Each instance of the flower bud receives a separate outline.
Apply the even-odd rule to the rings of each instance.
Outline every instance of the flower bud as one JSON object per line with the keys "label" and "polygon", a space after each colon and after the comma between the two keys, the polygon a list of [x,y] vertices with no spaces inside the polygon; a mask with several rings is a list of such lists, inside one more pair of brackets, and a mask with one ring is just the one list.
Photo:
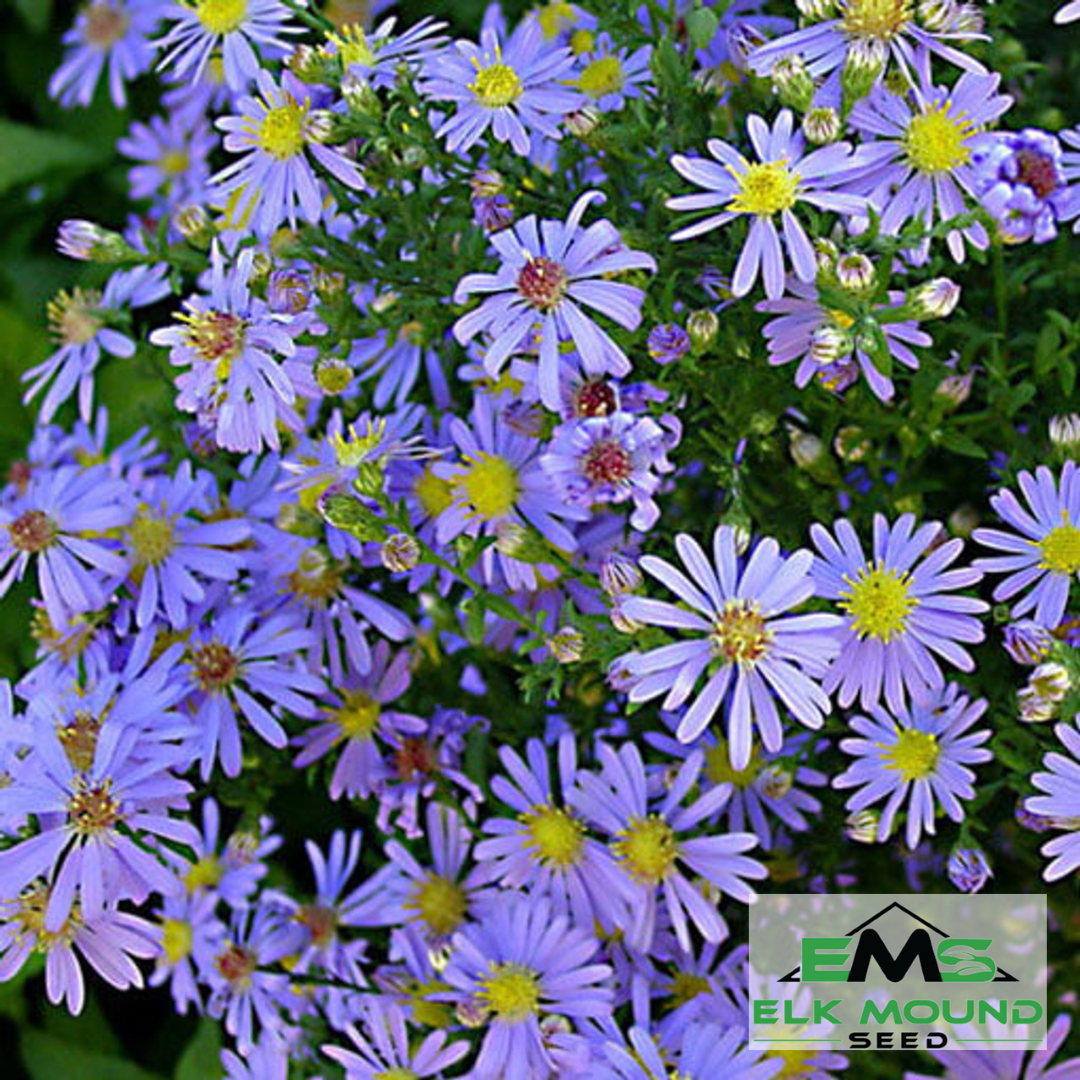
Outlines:
{"label": "flower bud", "polygon": [[854,38],[851,43],[846,61],[841,74],[841,84],[846,101],[851,102],[857,101],[867,95],[885,70],[888,58],[888,45],[879,38]]}
{"label": "flower bud", "polygon": [[935,389],[935,396],[944,403],[954,408],[958,408],[966,402],[970,396],[974,378],[974,370],[963,374],[951,374],[944,377]]}
{"label": "flower bud", "polygon": [[954,848],[948,860],[947,870],[950,881],[959,892],[970,893],[979,892],[993,875],[985,852],[978,848]]}
{"label": "flower bud", "polygon": [[762,795],[773,800],[780,800],[789,793],[794,786],[794,773],[792,769],[778,763],[772,763],[762,769],[755,781],[755,786]]}
{"label": "flower bud", "polygon": [[307,44],[300,44],[294,48],[288,59],[288,66],[293,75],[301,81],[310,84],[322,84],[327,80],[329,67],[325,56],[313,47]]}
{"label": "flower bud", "polygon": [[1049,655],[1054,643],[1054,638],[1050,631],[1031,620],[1022,620],[1008,625],[1004,631],[1004,647],[1014,661],[1027,666],[1033,666],[1039,663]]}
{"label": "flower bud", "polygon": [[926,29],[935,33],[939,33],[948,29],[956,16],[958,5],[957,0],[920,0],[917,11],[918,22]]}
{"label": "flower bud", "polygon": [[909,294],[909,302],[914,305],[917,316],[921,318],[946,318],[956,309],[962,291],[959,285],[947,278],[942,277],[934,279],[919,286]]}
{"label": "flower bud", "polygon": [[880,815],[878,811],[871,809],[865,809],[848,816],[845,822],[844,832],[848,839],[865,844],[871,844],[876,842],[879,827]]}
{"label": "flower bud", "polygon": [[335,395],[343,393],[351,383],[355,374],[354,369],[345,361],[336,357],[331,357],[320,361],[314,369],[315,379],[319,386],[326,394]]}
{"label": "flower bud", "polygon": [[783,105],[804,113],[811,106],[815,91],[814,81],[807,70],[805,63],[799,55],[793,54],[777,60],[771,71],[774,91]]}
{"label": "flower bud", "polygon": [[342,77],[341,88],[342,96],[350,113],[355,116],[376,119],[382,116],[382,104],[376,92],[365,78],[353,71],[349,71]]}
{"label": "flower bud", "polygon": [[866,292],[873,287],[875,279],[875,268],[873,262],[866,256],[860,253],[849,253],[840,257],[836,262],[835,273],[839,283],[846,291],[857,294]]}
{"label": "flower bud", "polygon": [[801,15],[809,21],[819,21],[832,18],[835,12],[835,0],[795,0],[796,7]]}
{"label": "flower bud", "polygon": [[674,323],[658,324],[651,330],[647,340],[647,348],[650,356],[658,363],[664,365],[678,361],[689,352],[692,344],[690,336],[682,327]]}
{"label": "flower bud", "polygon": [[384,540],[387,530],[386,525],[375,513],[356,498],[338,491],[333,493],[326,493],[319,499],[319,511],[323,518],[333,526],[349,533],[363,541]]}
{"label": "flower bud", "polygon": [[571,626],[564,626],[548,637],[546,643],[553,656],[562,664],[572,664],[581,660],[584,650],[584,637],[577,629]]}
{"label": "flower bud", "polygon": [[200,205],[188,205],[177,210],[173,218],[173,223],[184,240],[196,247],[205,249],[209,247],[217,231],[210,218],[205,208]]}
{"label": "flower bud", "polygon": [[380,550],[380,558],[383,566],[389,571],[395,573],[408,572],[420,564],[421,552],[418,542],[406,533],[396,533],[387,538]]}
{"label": "flower bud", "polygon": [[1053,720],[1056,715],[1056,708],[1055,703],[1044,698],[1032,686],[1028,685],[1021,689],[1018,695],[1019,707],[1019,720],[1024,723],[1044,723]]}
{"label": "flower bud", "polygon": [[716,313],[710,309],[698,309],[689,315],[686,322],[686,328],[695,352],[702,353],[710,347],[717,337],[719,330],[719,319]]}
{"label": "flower bud", "polygon": [[951,532],[956,536],[967,538],[979,524],[981,520],[981,515],[976,507],[965,503],[953,510],[948,519],[948,525]]}
{"label": "flower bud", "polygon": [[120,234],[84,219],[68,219],[60,225],[57,238],[57,250],[72,259],[103,264],[111,264],[139,257],[139,253],[134,250]]}
{"label": "flower bud", "polygon": [[313,143],[324,144],[328,142],[334,137],[337,126],[338,120],[335,114],[325,109],[317,109],[310,112],[307,117],[304,129],[305,134]]}
{"label": "flower bud", "polygon": [[310,301],[310,293],[306,279],[298,271],[291,269],[273,270],[269,277],[267,288],[267,302],[272,311],[279,314],[298,314],[306,309]]}
{"label": "flower bud", "polygon": [[564,122],[568,131],[577,138],[586,139],[597,129],[601,121],[601,113],[594,105],[585,105],[580,109],[566,115]]}
{"label": "flower bud", "polygon": [[1051,418],[1048,425],[1050,442],[1056,447],[1072,452],[1080,449],[1080,413],[1058,414]]}
{"label": "flower bud", "polygon": [[812,333],[809,353],[811,358],[818,366],[824,366],[835,363],[851,353],[852,345],[849,335],[838,328],[824,324]]}
{"label": "flower bud", "polygon": [[829,106],[808,109],[803,119],[801,127],[804,135],[809,142],[816,145],[824,145],[833,143],[839,139],[842,131],[842,127],[839,115],[835,109]]}
{"label": "flower bud", "polygon": [[864,460],[871,449],[871,442],[864,434],[861,428],[854,426],[847,426],[839,429],[834,439],[833,446],[834,451],[841,460],[847,463],[856,463]]}
{"label": "flower bud", "polygon": [[604,556],[599,569],[599,579],[602,587],[610,596],[614,597],[634,592],[641,588],[643,581],[643,576],[636,562],[627,556],[615,553]]}
{"label": "flower bud", "polygon": [[613,603],[609,614],[613,626],[618,632],[629,635],[633,635],[639,632],[644,628],[642,624],[625,613],[622,603],[622,598],[616,597]]}
{"label": "flower bud", "polygon": [[826,447],[819,437],[811,433],[796,429],[791,432],[789,447],[792,459],[799,468],[806,470],[810,469],[821,462],[827,453]]}
{"label": "flower bud", "polygon": [[837,245],[827,238],[821,237],[815,239],[814,244],[815,258],[819,272],[832,273],[840,253]]}
{"label": "flower bud", "polygon": [[1072,683],[1068,670],[1061,664],[1057,662],[1045,662],[1036,667],[1029,679],[1028,686],[1036,693],[1049,702],[1057,703],[1063,700],[1072,687]]}

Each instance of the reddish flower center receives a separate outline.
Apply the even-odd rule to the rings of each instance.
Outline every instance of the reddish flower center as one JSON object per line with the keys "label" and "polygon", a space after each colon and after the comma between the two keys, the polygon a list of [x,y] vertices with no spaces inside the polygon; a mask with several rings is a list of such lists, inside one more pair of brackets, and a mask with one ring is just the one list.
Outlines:
{"label": "reddish flower center", "polygon": [[333,943],[335,937],[338,920],[337,914],[332,908],[316,904],[302,906],[295,918],[307,928],[311,935],[312,943],[316,948],[324,949]]}
{"label": "reddish flower center", "polygon": [[128,18],[123,10],[108,3],[97,3],[86,10],[84,29],[85,40],[91,45],[103,50],[110,48],[122,38],[128,27]]}
{"label": "reddish flower center", "polygon": [[75,791],[68,803],[68,813],[70,826],[79,834],[85,836],[91,835],[111,829],[121,818],[121,803],[112,795],[111,780],[91,785],[81,781],[76,782]]}
{"label": "reddish flower center", "polygon": [[434,752],[430,745],[425,739],[414,737],[405,739],[395,753],[395,762],[399,778],[403,780],[408,780],[421,776],[427,775],[435,771],[436,763]]}
{"label": "reddish flower center", "polygon": [[580,417],[604,417],[609,415],[617,409],[617,398],[615,390],[606,382],[598,379],[593,379],[582,384],[576,391],[574,395],[574,410],[576,415]]}
{"label": "reddish flower center", "polygon": [[221,976],[235,988],[250,986],[250,978],[257,968],[257,958],[254,952],[239,945],[231,945],[217,957],[215,963]]}
{"label": "reddish flower center", "polygon": [[626,481],[632,473],[631,455],[623,446],[614,441],[606,440],[595,444],[588,450],[582,463],[582,472],[594,484],[617,484]]}
{"label": "reddish flower center", "polygon": [[191,660],[196,676],[203,690],[217,691],[225,688],[235,679],[239,671],[239,661],[235,654],[227,646],[215,641],[194,651]]}
{"label": "reddish flower center", "polygon": [[1019,180],[1031,188],[1040,199],[1045,199],[1057,189],[1058,183],[1054,162],[1049,156],[1033,149],[1025,149],[1016,154],[1019,165]]}
{"label": "reddish flower center", "polygon": [[18,517],[9,527],[11,541],[16,550],[32,554],[40,552],[51,545],[56,535],[56,527],[49,517],[41,510],[31,510]]}
{"label": "reddish flower center", "polygon": [[544,256],[540,256],[527,262],[518,275],[517,287],[522,296],[534,307],[541,310],[549,310],[557,306],[566,292],[569,280],[568,274],[562,265]]}
{"label": "reddish flower center", "polygon": [[25,491],[31,478],[32,468],[28,461],[21,460],[15,460],[9,467],[7,478],[9,483],[16,487],[20,493]]}

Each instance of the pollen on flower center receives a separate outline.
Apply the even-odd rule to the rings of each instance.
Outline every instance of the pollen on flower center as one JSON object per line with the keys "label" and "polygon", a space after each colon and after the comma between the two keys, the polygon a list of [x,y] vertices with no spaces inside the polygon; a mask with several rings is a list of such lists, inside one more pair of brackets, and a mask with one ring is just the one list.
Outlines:
{"label": "pollen on flower center", "polygon": [[453,497],[451,485],[448,481],[436,475],[430,466],[426,466],[417,478],[414,485],[413,491],[423,510],[431,517],[436,517],[445,511],[453,502]]}
{"label": "pollen on flower center", "polygon": [[194,938],[192,926],[187,922],[180,920],[167,918],[162,921],[162,948],[169,966],[174,966],[190,955],[192,951]]}
{"label": "pollen on flower center", "polygon": [[547,311],[557,306],[565,294],[569,281],[568,273],[561,264],[545,256],[529,259],[519,272],[516,285],[518,290],[528,303],[538,310]]}
{"label": "pollen on flower center", "polygon": [[596,59],[586,66],[579,78],[578,83],[580,89],[591,98],[598,99],[620,90],[624,83],[624,75],[621,62],[618,57],[609,55]]}
{"label": "pollen on flower center", "polygon": [[852,629],[862,637],[871,636],[886,642],[905,631],[907,618],[918,605],[918,600],[911,596],[911,575],[899,573],[880,564],[871,569],[864,567],[860,569],[857,579],[843,578],[850,588],[842,594],[841,610],[852,617]]}
{"label": "pollen on flower center", "polygon": [[443,876],[432,873],[414,889],[405,903],[406,908],[416,912],[432,933],[439,937],[447,937],[460,927],[464,921],[467,908],[467,897],[460,885]]}
{"label": "pollen on flower center", "polygon": [[76,710],[71,722],[57,728],[57,736],[71,765],[78,771],[88,771],[92,765],[102,722],[101,718],[86,710]]}
{"label": "pollen on flower center", "polygon": [[843,6],[842,24],[845,33],[852,37],[872,38],[887,41],[900,34],[912,20],[911,0],[848,0]]}
{"label": "pollen on flower center", "polygon": [[196,15],[204,27],[213,34],[226,34],[234,32],[241,27],[247,14],[248,0],[196,0]]}
{"label": "pollen on flower center", "polygon": [[1029,186],[1039,199],[1047,199],[1059,186],[1058,175],[1054,161],[1050,156],[1032,148],[1020,150],[1016,157],[1019,170],[1017,179],[1021,183]]}
{"label": "pollen on flower center", "polygon": [[191,661],[195,675],[202,689],[210,692],[223,690],[233,682],[239,673],[240,667],[239,659],[229,647],[219,642],[215,641],[196,649],[192,654]]}
{"label": "pollen on flower center", "polygon": [[711,640],[714,652],[725,661],[751,667],[766,654],[773,636],[757,606],[749,601],[733,600],[727,602],[716,620]]}
{"label": "pollen on flower center", "polygon": [[476,459],[466,458],[469,469],[458,481],[463,495],[472,508],[472,515],[486,521],[503,517],[509,513],[515,505],[520,489],[520,484],[517,471],[509,461],[502,457],[481,452]]}
{"label": "pollen on flower center", "polygon": [[297,568],[289,573],[286,579],[290,590],[295,596],[310,607],[322,608],[327,602],[338,595],[341,584],[341,572],[333,560],[317,549],[309,549],[302,554],[298,561]]}
{"label": "pollen on flower center", "polygon": [[538,861],[564,870],[577,863],[580,857],[584,841],[584,828],[578,820],[563,809],[549,804],[537,807],[521,818],[528,834],[526,846],[532,849]]}
{"label": "pollen on flower center", "polygon": [[188,892],[192,894],[202,888],[212,888],[219,884],[223,876],[223,869],[219,860],[213,855],[207,855],[195,862],[184,876],[183,881]]}
{"label": "pollen on flower center", "polygon": [[626,481],[632,473],[632,459],[628,450],[613,439],[594,443],[586,453],[581,465],[581,472],[594,484],[618,484]]}
{"label": "pollen on flower center", "polygon": [[752,750],[750,761],[744,769],[736,770],[731,766],[729,749],[726,740],[718,739],[716,743],[705,751],[705,774],[713,784],[731,783],[740,790],[750,788],[764,765],[760,747],[755,745]]}
{"label": "pollen on flower center", "polygon": [[522,1021],[538,1012],[541,990],[539,979],[535,972],[521,965],[510,963],[492,965],[487,979],[482,982],[479,997],[501,1020],[513,1022]]}
{"label": "pollen on flower center", "polygon": [[365,692],[357,690],[347,694],[344,703],[337,712],[336,720],[344,736],[353,740],[367,740],[372,738],[378,725],[381,713],[380,704]]}
{"label": "pollen on flower center", "polygon": [[782,1043],[773,1043],[765,1055],[766,1059],[779,1059],[784,1062],[781,1070],[774,1074],[774,1080],[804,1080],[818,1073],[817,1051]]}
{"label": "pollen on flower center", "polygon": [[231,313],[212,311],[178,315],[180,319],[187,324],[184,334],[185,343],[195,351],[202,361],[217,364],[217,373],[220,378],[227,377],[231,363],[243,350],[247,324],[245,320]]}
{"label": "pollen on flower center", "polygon": [[355,24],[350,24],[343,27],[340,34],[328,33],[328,40],[336,46],[338,55],[343,65],[347,67],[354,64],[369,67],[375,63],[376,57],[368,42],[367,36],[362,26]]}
{"label": "pollen on flower center", "polygon": [[235,990],[248,988],[251,984],[251,977],[257,969],[257,957],[254,952],[239,945],[228,945],[225,951],[218,955],[215,960],[215,965],[222,976]]}
{"label": "pollen on flower center", "polygon": [[968,141],[976,129],[963,113],[951,114],[951,102],[947,101],[930,107],[924,112],[912,118],[903,139],[904,147],[910,164],[922,173],[935,174],[949,172],[971,160],[971,151]]}
{"label": "pollen on flower center", "polygon": [[33,554],[40,552],[49,547],[55,539],[57,532],[56,524],[41,510],[30,510],[21,515],[8,526],[11,542],[17,551]]}
{"label": "pollen on flower center", "polygon": [[91,5],[85,12],[84,37],[88,44],[102,50],[107,50],[117,43],[126,33],[130,21],[124,10],[108,2],[99,2]]}
{"label": "pollen on flower center", "polygon": [[673,975],[670,988],[673,1008],[683,1005],[701,995],[711,993],[712,988],[707,978],[693,972],[680,970]]}
{"label": "pollen on flower center", "polygon": [[426,739],[419,737],[410,737],[403,740],[394,755],[396,771],[400,780],[407,781],[428,776],[437,770],[438,762],[433,748]]}
{"label": "pollen on flower center", "polygon": [[47,315],[52,335],[62,345],[78,345],[85,344],[92,340],[104,324],[100,307],[102,296],[97,290],[85,290],[77,287],[70,292],[62,291],[47,304]]}
{"label": "pollen on flower center", "polygon": [[170,518],[157,515],[145,507],[133,519],[128,532],[128,539],[135,565],[141,567],[161,565],[176,547],[174,526]]}
{"label": "pollen on flower center", "polygon": [[309,904],[301,907],[295,918],[300,923],[309,931],[314,948],[324,949],[331,945],[335,939],[338,925],[338,915],[332,907],[316,904]]}
{"label": "pollen on flower center", "polygon": [[395,1068],[385,1071],[374,1074],[373,1080],[419,1080],[418,1074],[409,1069],[401,1068]]}
{"label": "pollen on flower center", "polygon": [[619,838],[612,846],[614,853],[626,866],[633,878],[655,885],[663,880],[672,869],[678,857],[679,849],[674,831],[666,820],[654,814],[647,817],[632,817],[626,829],[617,834]]}
{"label": "pollen on flower center", "polygon": [[732,211],[766,217],[791,208],[797,203],[798,195],[799,177],[788,168],[785,162],[769,162],[750,165],[744,174],[733,173],[739,184],[739,192],[726,207]]}
{"label": "pollen on flower center", "polygon": [[912,729],[904,729],[900,734],[895,745],[877,744],[884,752],[885,768],[899,771],[905,781],[924,779],[933,773],[940,754],[940,748],[935,735]]}
{"label": "pollen on flower center", "polygon": [[308,109],[289,98],[286,104],[269,109],[258,127],[257,142],[270,155],[280,161],[288,160],[301,152],[306,144],[305,123]]}
{"label": "pollen on flower center", "polygon": [[588,380],[576,388],[573,394],[573,407],[575,416],[584,418],[593,417],[606,417],[616,410],[618,403],[616,392],[610,384],[602,379],[597,378]]}
{"label": "pollen on flower center", "polygon": [[75,782],[75,791],[68,803],[67,810],[70,827],[80,836],[89,836],[110,830],[121,818],[121,803],[112,795],[112,785],[110,779],[94,784],[79,777]]}
{"label": "pollen on flower center", "polygon": [[1071,574],[1080,571],[1080,529],[1067,523],[1053,529],[1038,545],[1042,554],[1040,566],[1055,573]]}
{"label": "pollen on flower center", "polygon": [[479,102],[486,107],[493,108],[505,107],[516,101],[523,92],[523,85],[515,70],[499,60],[495,63],[486,66],[478,67],[476,77],[469,87]]}

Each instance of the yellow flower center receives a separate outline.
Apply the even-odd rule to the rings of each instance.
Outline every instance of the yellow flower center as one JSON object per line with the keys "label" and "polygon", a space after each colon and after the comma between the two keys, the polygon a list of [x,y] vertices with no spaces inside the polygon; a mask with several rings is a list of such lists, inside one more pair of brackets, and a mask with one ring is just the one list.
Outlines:
{"label": "yellow flower center", "polygon": [[467,908],[467,896],[459,884],[445,877],[432,873],[414,889],[404,906],[415,912],[435,936],[447,937],[460,927],[464,921]]}
{"label": "yellow flower center", "polygon": [[971,150],[968,143],[976,128],[963,113],[951,114],[951,101],[940,104],[931,106],[924,112],[912,118],[903,139],[908,161],[917,170],[930,175],[949,172],[971,161]]}
{"label": "yellow flower center", "polygon": [[579,861],[584,841],[584,828],[577,819],[563,809],[550,805],[537,806],[531,813],[520,817],[528,833],[527,847],[532,848],[539,862],[565,870]]}
{"label": "yellow flower center", "polygon": [[749,166],[745,173],[732,172],[739,184],[740,190],[728,205],[727,210],[766,217],[791,208],[797,202],[800,177],[790,170],[785,162],[756,163]]}
{"label": "yellow flower center", "polygon": [[234,32],[241,27],[247,14],[248,0],[196,0],[196,14],[203,26],[213,34],[226,34]]}
{"label": "yellow flower center", "polygon": [[229,647],[216,640],[193,651],[190,660],[196,678],[202,690],[209,692],[220,692],[233,683],[240,672],[240,660]]}
{"label": "yellow flower center", "polygon": [[54,932],[47,931],[44,926],[45,916],[51,893],[51,887],[39,880],[26,888],[18,897],[18,908],[12,918],[35,938],[34,951],[39,954],[48,955],[55,946],[60,943],[70,945],[82,924],[79,904],[74,904],[68,918],[60,929]]}
{"label": "yellow flower center", "polygon": [[872,38],[888,41],[903,31],[912,18],[911,0],[848,0],[843,6],[842,25],[846,34],[852,37]]}
{"label": "yellow flower center", "polygon": [[378,725],[381,713],[380,704],[365,692],[357,690],[346,695],[345,702],[337,712],[336,720],[345,738],[359,741],[370,740],[373,736]]}
{"label": "yellow flower center", "polygon": [[159,158],[157,163],[162,172],[167,176],[178,176],[183,174],[187,171],[190,161],[187,153],[180,150],[168,151]]}
{"label": "yellow flower center", "polygon": [[343,28],[340,35],[332,33],[328,34],[328,40],[334,44],[343,65],[347,67],[354,64],[370,67],[374,64],[376,57],[369,44],[363,27],[357,24],[350,24]]}
{"label": "yellow flower center", "polygon": [[211,311],[178,314],[178,318],[187,325],[184,334],[185,344],[194,350],[201,360],[216,365],[216,374],[219,379],[228,378],[232,362],[244,349],[247,324],[245,320],[231,313]]}
{"label": "yellow flower center", "polygon": [[192,894],[202,888],[210,888],[219,884],[223,876],[223,870],[220,862],[215,856],[211,855],[202,858],[193,864],[183,879],[187,891]]}
{"label": "yellow flower center", "polygon": [[1071,574],[1080,570],[1080,529],[1069,524],[1066,517],[1066,523],[1052,530],[1038,545],[1042,554],[1041,567],[1056,573]]}
{"label": "yellow flower center", "polygon": [[726,741],[720,738],[716,744],[708,748],[705,753],[705,774],[713,784],[731,783],[740,790],[748,788],[753,784],[763,765],[763,760],[760,747],[754,745],[748,765],[739,771],[731,766],[729,749]]}
{"label": "yellow flower center", "polygon": [[87,837],[111,830],[122,818],[120,801],[113,796],[111,779],[98,783],[91,783],[80,777],[76,779],[74,793],[68,802],[68,825],[78,836]]}
{"label": "yellow flower center", "polygon": [[856,581],[845,576],[844,580],[850,587],[842,596],[841,609],[852,617],[852,629],[862,637],[871,636],[886,642],[905,631],[907,618],[918,605],[918,600],[910,595],[910,576],[886,568],[880,563],[873,568],[861,567]]}
{"label": "yellow flower center", "polygon": [[674,866],[679,852],[678,844],[673,829],[664,819],[654,814],[647,817],[631,817],[627,829],[617,834],[619,839],[612,845],[614,853],[626,866],[632,877],[640,881],[656,884],[663,880]]}
{"label": "yellow flower center", "polygon": [[85,344],[92,340],[105,323],[100,310],[101,294],[98,290],[85,290],[77,287],[70,292],[62,291],[47,304],[47,315],[52,335],[60,345],[76,345]]}
{"label": "yellow flower center", "polygon": [[477,74],[469,88],[480,103],[489,108],[496,108],[508,106],[517,100],[523,92],[523,86],[516,72],[510,67],[497,59],[495,63],[485,66],[477,66]]}
{"label": "yellow flower center", "polygon": [[81,709],[76,711],[73,718],[66,724],[57,728],[57,735],[62,745],[69,762],[77,771],[84,772],[89,770],[93,762],[99,734],[101,729],[102,719],[87,711]]}
{"label": "yellow flower center", "polygon": [[517,964],[507,963],[492,965],[488,978],[483,982],[479,997],[502,1021],[519,1022],[538,1012],[541,990],[539,976],[530,969]]}
{"label": "yellow flower center", "polygon": [[924,779],[932,775],[940,754],[940,748],[935,735],[912,729],[905,729],[900,733],[897,743],[893,745],[878,743],[878,748],[884,751],[885,768],[899,771],[905,781]]}
{"label": "yellow flower center", "polygon": [[453,502],[453,495],[450,482],[436,475],[430,466],[426,466],[418,477],[414,485],[414,493],[421,506],[428,516],[436,517],[445,511]]}
{"label": "yellow flower center", "polygon": [[588,64],[579,78],[578,85],[582,92],[594,99],[600,99],[609,94],[619,91],[624,85],[624,75],[621,62],[617,56],[608,55],[597,59]]}
{"label": "yellow flower center", "polygon": [[774,1043],[766,1053],[765,1058],[782,1060],[784,1064],[779,1072],[775,1074],[773,1080],[804,1080],[815,1075],[819,1075],[816,1058],[817,1051],[798,1047],[789,1043]]}
{"label": "yellow flower center", "polygon": [[463,500],[470,504],[472,511],[470,515],[488,521],[506,516],[514,507],[520,488],[518,473],[512,464],[503,457],[482,452],[475,458],[465,458],[469,468],[457,481],[458,492]]}
{"label": "yellow flower center", "polygon": [[536,10],[535,14],[540,24],[545,39],[551,40],[564,30],[575,25],[577,18],[573,5],[563,0],[553,0]]}
{"label": "yellow flower center", "polygon": [[176,544],[173,522],[169,517],[155,515],[149,508],[142,508],[129,525],[128,540],[131,554],[137,567],[156,566],[164,562],[175,548]]}
{"label": "yellow flower center", "polygon": [[269,109],[259,125],[257,135],[257,142],[268,154],[280,161],[288,160],[301,152],[305,145],[305,122],[308,109],[289,97],[286,104]]}
{"label": "yellow flower center", "polygon": [[287,577],[287,585],[292,594],[308,607],[317,608],[325,607],[327,602],[338,595],[341,584],[341,572],[337,564],[329,557],[318,549],[313,548],[305,551],[298,560],[296,569],[290,572]]}
{"label": "yellow flower center", "polygon": [[162,947],[169,966],[174,966],[191,954],[193,945],[193,931],[190,924],[181,920],[167,918],[162,921]]}
{"label": "yellow flower center", "polygon": [[670,988],[671,1002],[669,1006],[673,1009],[685,1004],[700,995],[710,993],[712,988],[707,978],[696,973],[684,971],[677,971],[672,977]]}
{"label": "yellow flower center", "polygon": [[724,609],[717,618],[711,638],[713,652],[727,662],[750,667],[763,657],[767,651],[773,635],[756,605],[748,601],[735,600],[726,602]]}
{"label": "yellow flower center", "polygon": [[410,1070],[402,1068],[395,1068],[390,1070],[381,1072],[374,1074],[374,1080],[418,1080],[418,1074]]}

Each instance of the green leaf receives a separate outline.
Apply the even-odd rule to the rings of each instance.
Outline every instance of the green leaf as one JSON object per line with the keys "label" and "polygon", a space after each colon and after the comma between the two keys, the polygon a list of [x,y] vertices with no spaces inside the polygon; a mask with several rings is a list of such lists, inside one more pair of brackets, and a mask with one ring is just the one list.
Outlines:
{"label": "green leaf", "polygon": [[52,0],[15,0],[15,5],[23,19],[35,33],[41,33],[47,29],[52,15]]}
{"label": "green leaf", "polygon": [[100,164],[103,158],[102,151],[69,136],[35,129],[31,127],[0,119],[0,144],[5,148],[0,160],[0,194],[39,178],[58,169],[70,169],[85,173]]}
{"label": "green leaf", "polygon": [[697,48],[704,48],[709,45],[716,33],[719,24],[718,15],[710,8],[701,7],[693,10],[685,19],[686,28],[691,41]]}
{"label": "green leaf", "polygon": [[203,1020],[178,1061],[173,1080],[206,1080],[219,1074],[221,1070],[220,1057],[221,1044],[220,1025],[208,1020]]}
{"label": "green leaf", "polygon": [[62,1039],[31,1027],[21,1033],[20,1042],[24,1064],[32,1080],[57,1080],[63,1076],[80,1080],[163,1080],[163,1078],[115,1056],[87,1049],[83,1044]]}
{"label": "green leaf", "polygon": [[983,459],[988,457],[987,451],[972,438],[956,430],[951,430],[944,433],[941,440],[943,446],[955,453],[968,457]]}

